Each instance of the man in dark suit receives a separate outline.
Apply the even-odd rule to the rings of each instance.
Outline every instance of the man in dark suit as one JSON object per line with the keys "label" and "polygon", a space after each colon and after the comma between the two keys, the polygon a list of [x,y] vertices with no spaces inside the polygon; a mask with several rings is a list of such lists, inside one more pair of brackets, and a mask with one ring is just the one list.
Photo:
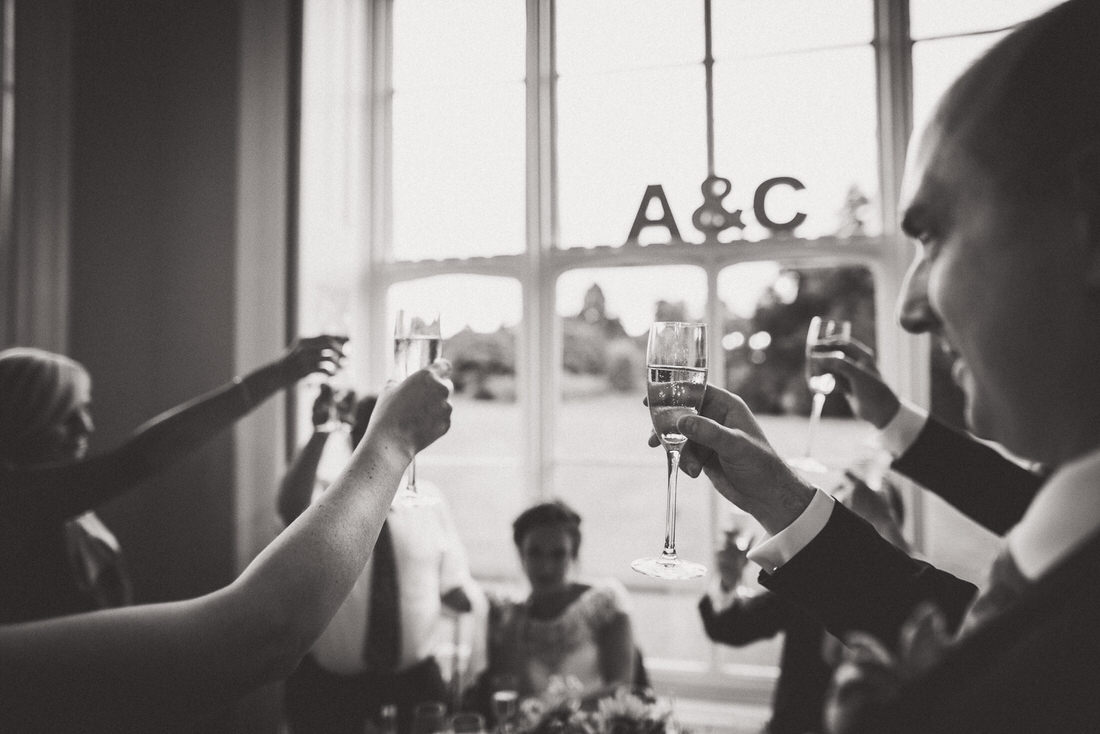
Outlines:
{"label": "man in dark suit", "polygon": [[[740,584],[747,561],[747,534],[730,533],[725,546],[716,555],[719,581],[699,600],[698,609],[708,638],[725,645],[740,646],[773,637],[781,632],[784,636],[773,697],[771,717],[764,730],[768,734],[803,734],[821,731],[824,698],[835,662],[835,638],[830,639],[820,621],[776,593],[757,590],[746,591]],[[900,528],[904,515],[903,501],[896,485],[886,482],[881,490],[874,490],[860,477],[848,470],[843,481],[832,493],[837,500],[873,525],[880,534],[903,549],[908,547]]]}
{"label": "man in dark suit", "polygon": [[[755,516],[769,534],[762,584],[816,615],[834,633],[859,630],[879,636],[887,652],[908,649],[897,633],[920,602],[935,601],[952,629],[967,615],[960,635],[938,659],[934,654],[887,686],[874,686],[870,676],[850,679],[883,695],[863,697],[871,705],[844,720],[853,731],[1100,732],[1100,645],[1094,624],[1100,613],[1100,415],[1100,381],[1094,375],[1100,359],[1100,93],[1100,2],[1072,0],[1016,29],[981,58],[951,87],[910,152],[902,195],[903,229],[919,246],[900,298],[900,320],[906,330],[943,336],[958,356],[952,374],[966,395],[968,424],[974,432],[1043,467],[1048,478],[1005,538],[1004,547],[976,603],[974,586],[900,553],[858,518],[799,479],[778,459],[742,402],[725,392],[709,389],[700,416],[682,418],[678,427],[692,440],[681,465],[689,473],[705,472],[722,494]],[[874,665],[855,661],[889,678],[891,662],[887,653]]]}

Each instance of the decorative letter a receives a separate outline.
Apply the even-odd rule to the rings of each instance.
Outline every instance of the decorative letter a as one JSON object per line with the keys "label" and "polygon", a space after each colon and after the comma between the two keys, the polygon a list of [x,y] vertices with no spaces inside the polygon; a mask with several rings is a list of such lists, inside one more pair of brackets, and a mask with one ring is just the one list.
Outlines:
{"label": "decorative letter a", "polygon": [[[662,187],[660,184],[648,185],[638,210],[626,242],[628,244],[639,245],[639,236],[642,230],[648,227],[658,226],[667,228],[669,235],[670,242],[681,242],[682,240]],[[662,217],[655,219],[647,218],[647,210],[653,200],[659,201],[662,211]]]}

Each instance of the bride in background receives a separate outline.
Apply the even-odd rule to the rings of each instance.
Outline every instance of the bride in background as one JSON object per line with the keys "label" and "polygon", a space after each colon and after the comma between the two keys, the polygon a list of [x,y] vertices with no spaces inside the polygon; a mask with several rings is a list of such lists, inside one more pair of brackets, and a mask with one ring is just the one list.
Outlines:
{"label": "bride in background", "polygon": [[543,697],[555,687],[565,682],[578,699],[593,701],[623,686],[630,688],[634,681],[635,649],[625,587],[614,578],[586,584],[572,578],[581,540],[580,516],[563,502],[555,501],[536,505],[521,513],[513,524],[513,536],[524,572],[530,584],[530,593],[524,600],[491,599],[489,626],[489,667],[482,679],[482,701],[495,690],[515,689],[520,697]]}

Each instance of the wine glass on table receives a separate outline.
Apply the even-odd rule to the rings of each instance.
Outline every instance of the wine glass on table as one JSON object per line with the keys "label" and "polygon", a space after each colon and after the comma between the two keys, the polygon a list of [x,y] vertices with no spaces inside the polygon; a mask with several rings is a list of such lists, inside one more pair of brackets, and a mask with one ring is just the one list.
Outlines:
{"label": "wine glass on table", "polygon": [[678,430],[677,422],[680,417],[698,412],[704,397],[707,375],[707,350],[706,325],[702,323],[674,322],[655,322],[650,330],[647,352],[647,392],[649,409],[655,432],[666,453],[667,467],[666,520],[664,546],[659,556],[636,559],[631,565],[633,569],[643,574],[658,578],[684,580],[703,576],[707,572],[703,565],[678,558],[676,547],[676,511],[678,471],[681,452],[687,438]]}
{"label": "wine glass on table", "polygon": [[790,460],[789,464],[799,470],[812,473],[825,473],[829,468],[813,457],[813,449],[823,407],[827,396],[835,390],[836,380],[834,375],[821,369],[818,358],[822,356],[845,356],[839,350],[830,352],[828,346],[845,343],[851,340],[851,324],[848,320],[826,319],[816,316],[811,319],[806,339],[804,368],[808,385],[812,393],[812,405],[809,423],[807,445],[805,455]]}
{"label": "wine glass on table", "polygon": [[[394,370],[396,379],[403,379],[432,363],[442,355],[442,341],[440,329],[440,317],[438,312],[419,313],[403,309],[397,311],[394,335]],[[416,459],[414,455],[407,472],[405,485],[396,495],[395,502],[407,506],[423,506],[436,504],[439,499],[421,494],[416,487]]]}

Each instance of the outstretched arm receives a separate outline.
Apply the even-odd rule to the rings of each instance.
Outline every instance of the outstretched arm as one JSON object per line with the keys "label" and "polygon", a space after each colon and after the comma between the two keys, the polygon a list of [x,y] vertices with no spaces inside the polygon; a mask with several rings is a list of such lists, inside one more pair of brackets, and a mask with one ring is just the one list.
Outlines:
{"label": "outstretched arm", "polygon": [[[894,461],[893,468],[944,499],[972,519],[993,532],[1003,534],[1018,521],[1037,492],[1043,478],[1014,462],[970,434],[950,428],[933,418],[928,419],[916,440]],[[887,426],[902,409],[900,400],[880,375],[870,350],[859,342],[825,343],[820,355],[814,357],[826,369],[837,375],[839,384],[855,414],[881,430]]]}
{"label": "outstretched arm", "polygon": [[319,371],[330,372],[342,356],[343,337],[318,336],[299,340],[280,358],[236,380],[163,413],[138,428],[130,439],[114,450],[83,460],[5,472],[6,487],[0,494],[0,511],[25,516],[66,518],[77,515],[130,488],[188,455],[220,431],[246,414],[276,392],[292,385],[307,375]]}
{"label": "outstretched arm", "polygon": [[278,514],[286,525],[290,524],[309,506],[316,481],[318,467],[331,432],[320,429],[329,422],[330,411],[335,399],[332,389],[326,385],[322,385],[312,409],[312,421],[314,430],[306,444],[293,459],[280,484],[277,501]]}
{"label": "outstretched arm", "polygon": [[[836,502],[824,529],[778,569],[768,567],[761,575],[761,583],[821,620],[834,635],[853,630],[868,630],[883,639],[895,639],[897,629],[919,601],[935,601],[956,622],[975,591],[973,586],[929,565],[912,559],[878,534],[873,527]],[[729,392],[708,385],[700,415],[682,417],[677,424],[689,440],[680,466],[693,475],[703,471],[722,495],[755,517],[770,535],[775,535],[797,520],[817,492],[788,468],[771,447],[744,402]]]}
{"label": "outstretched arm", "polygon": [[195,600],[109,610],[39,622],[0,627],[0,676],[5,682],[5,694],[0,704],[0,730],[16,730],[30,721],[43,730],[79,724],[88,729],[152,728],[211,712],[260,684],[287,676],[320,634],[362,570],[372,548],[402,474],[414,454],[448,430],[450,381],[435,372],[449,368],[444,364],[416,373],[380,401],[365,437],[346,468],[323,495],[268,546],[230,586]]}

